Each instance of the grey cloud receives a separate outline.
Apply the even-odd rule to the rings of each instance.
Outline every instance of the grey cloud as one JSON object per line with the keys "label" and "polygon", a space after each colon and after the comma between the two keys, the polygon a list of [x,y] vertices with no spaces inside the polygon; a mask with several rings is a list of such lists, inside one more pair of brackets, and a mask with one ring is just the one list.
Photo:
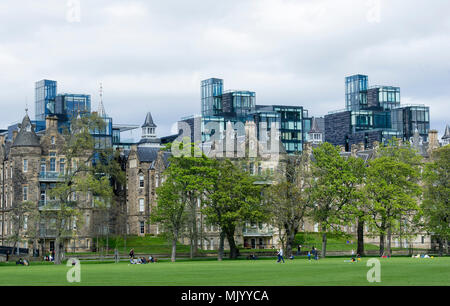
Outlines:
{"label": "grey cloud", "polygon": [[370,84],[391,84],[402,87],[402,100],[431,105],[432,126],[442,132],[448,119],[448,111],[450,72],[450,21],[448,14],[450,4],[447,0],[421,1],[381,1],[380,23],[372,23],[367,20],[368,1],[346,0],[295,1],[291,0],[213,1],[202,0],[134,1],[81,0],[81,23],[70,23],[66,21],[67,2],[58,0],[22,1],[3,0],[0,6],[0,101],[2,108],[0,115],[0,126],[5,127],[12,121],[20,120],[27,100],[33,114],[34,82],[44,78],[57,79],[60,92],[86,92],[93,96],[93,109],[97,107],[99,82],[103,82],[105,90],[105,107],[116,122],[141,124],[146,111],[151,111],[159,127],[159,135],[170,134],[171,125],[182,116],[200,112],[200,80],[212,77],[224,78],[226,88],[242,88],[257,91],[257,104],[274,104],[303,105],[314,115],[319,116],[344,107],[344,76],[356,73],[368,74]]}

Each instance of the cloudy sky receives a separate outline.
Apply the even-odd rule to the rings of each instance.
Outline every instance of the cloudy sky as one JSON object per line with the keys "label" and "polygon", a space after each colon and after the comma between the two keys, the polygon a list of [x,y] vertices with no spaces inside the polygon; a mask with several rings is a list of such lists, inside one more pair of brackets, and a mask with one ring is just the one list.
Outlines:
{"label": "cloudy sky", "polygon": [[344,77],[356,73],[369,75],[369,85],[392,85],[401,87],[402,104],[428,104],[431,108],[431,127],[442,133],[449,120],[450,82],[450,0],[421,1],[417,0],[233,0],[222,1],[202,0],[166,0],[162,1],[114,0],[0,0],[0,127],[4,128],[13,122],[21,120],[27,102],[34,119],[34,81],[45,79],[58,80],[58,92],[85,93],[92,95],[93,109],[97,109],[99,84],[103,82],[105,107],[108,114],[114,118],[114,122],[142,124],[147,111],[151,111],[158,126],[158,136],[171,134],[172,125],[183,116],[200,113],[200,80],[212,77],[223,78],[225,89],[246,89],[256,91],[257,104],[303,105],[312,115],[323,116],[329,111],[344,108]]}

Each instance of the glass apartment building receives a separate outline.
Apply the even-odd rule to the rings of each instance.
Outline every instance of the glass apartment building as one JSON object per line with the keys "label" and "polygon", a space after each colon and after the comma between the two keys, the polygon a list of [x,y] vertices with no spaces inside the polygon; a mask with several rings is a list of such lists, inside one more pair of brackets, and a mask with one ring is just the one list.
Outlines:
{"label": "glass apartment building", "polygon": [[356,75],[350,76],[345,78],[346,88],[345,86],[346,109],[356,111],[363,109],[367,107],[367,103],[368,77],[364,75]]}
{"label": "glass apartment building", "polygon": [[391,116],[392,128],[400,132],[400,133],[404,141],[409,141],[413,136],[416,129],[418,130],[420,135],[424,141],[428,141],[428,133],[430,129],[430,114],[429,107],[422,105],[406,105],[395,108],[391,112]]}
{"label": "glass apartment building", "polygon": [[61,119],[69,121],[77,117],[79,113],[82,116],[91,112],[91,96],[83,94],[58,94],[55,100],[55,113],[57,116],[61,116]]}
{"label": "glass apartment building", "polygon": [[346,111],[331,112],[325,116],[325,141],[329,142],[335,145],[345,146],[346,150],[350,149],[352,144],[357,144],[362,142],[368,147],[372,145],[374,141],[385,142],[393,137],[399,138],[405,141],[409,141],[417,128],[424,141],[427,141],[430,126],[429,107],[422,105],[401,105],[400,94],[400,88],[392,86],[379,86],[379,85],[368,87],[368,77],[363,75],[355,75],[345,78],[346,88]]}
{"label": "glass apartment building", "polygon": [[202,142],[210,141],[217,137],[223,137],[228,122],[231,122],[235,129],[238,136],[246,135],[244,129],[238,128],[244,126],[245,122],[252,121],[256,123],[258,139],[267,139],[267,135],[263,135],[263,131],[260,124],[265,124],[265,129],[269,132],[273,123],[276,123],[280,133],[282,143],[289,154],[299,153],[303,151],[303,145],[306,140],[308,131],[310,130],[312,119],[308,117],[308,112],[300,106],[270,105],[256,105],[256,92],[245,90],[223,90],[223,79],[212,78],[201,82],[201,107],[202,111],[201,124],[201,135]]}
{"label": "glass apartment building", "polygon": [[276,123],[279,129],[281,140],[288,154],[293,154],[303,152],[303,145],[307,139],[307,134],[311,127],[311,120],[313,119],[308,117],[308,112],[301,106],[272,105],[266,106],[258,105],[256,112],[252,114],[253,119],[257,125],[258,129],[258,138],[264,137],[261,133],[260,128],[262,123],[267,127],[267,131],[271,130],[272,123]]}
{"label": "glass apartment building", "polygon": [[35,83],[35,119],[39,121],[45,121],[46,116],[54,114],[55,110],[55,101],[57,90],[57,82],[50,80],[42,80]]}
{"label": "glass apartment building", "polygon": [[201,106],[202,116],[210,116],[219,115],[222,110],[221,98],[223,91],[223,80],[215,78],[211,78],[201,82]]}

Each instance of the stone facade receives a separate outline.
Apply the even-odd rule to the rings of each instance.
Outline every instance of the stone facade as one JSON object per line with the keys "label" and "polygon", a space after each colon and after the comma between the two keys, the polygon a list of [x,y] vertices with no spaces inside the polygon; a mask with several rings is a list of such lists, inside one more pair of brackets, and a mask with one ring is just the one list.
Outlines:
{"label": "stone facade", "polygon": [[[13,224],[11,216],[12,208],[26,200],[36,204],[36,210],[42,215],[43,209],[51,206],[53,200],[47,192],[60,180],[59,174],[67,170],[66,161],[63,150],[65,139],[57,130],[57,119],[49,117],[46,121],[47,129],[42,133],[36,134],[27,114],[23,120],[18,132],[14,132],[12,140],[7,140],[5,136],[0,137],[0,170],[1,174],[0,181],[1,188],[0,223],[0,244],[5,245],[13,245],[8,239],[13,233]],[[20,247],[40,250],[41,254],[54,248],[54,231],[47,225],[53,221],[45,219],[38,226],[38,235],[27,236],[25,229],[28,225],[25,221],[22,229],[23,239],[18,243]],[[66,250],[86,251],[90,249],[92,245],[90,217],[93,213],[89,206],[82,210],[82,228],[77,229],[77,238],[65,237]],[[90,203],[89,195],[77,194],[72,195],[84,203]],[[74,163],[80,162],[80,159],[75,159]]]}

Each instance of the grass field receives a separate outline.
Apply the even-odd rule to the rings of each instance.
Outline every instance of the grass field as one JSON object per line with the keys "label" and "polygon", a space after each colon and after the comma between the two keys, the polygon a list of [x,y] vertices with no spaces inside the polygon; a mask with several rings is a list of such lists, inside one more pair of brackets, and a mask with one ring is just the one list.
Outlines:
{"label": "grass field", "polygon": [[[170,254],[171,250],[171,245],[165,238],[146,235],[148,236],[128,236],[126,243],[123,238],[110,237],[108,241],[109,254],[114,254],[114,247],[117,247],[120,253],[127,255],[132,247],[135,251],[135,253],[148,254]],[[356,239],[352,237],[346,238],[328,233],[327,251],[350,251],[357,248]],[[303,250],[310,250],[312,246],[320,249],[322,244],[322,237],[320,233],[299,233],[296,237],[295,245],[299,244],[303,245]],[[178,243],[177,248],[177,253],[189,253],[189,246]],[[260,249],[245,249],[241,246],[240,251],[241,253],[252,252],[263,252],[268,250]],[[379,246],[365,243],[365,251],[374,250],[378,250]],[[99,238],[99,247],[104,248],[107,244],[105,238]],[[68,255],[90,254],[95,255],[95,252],[83,253],[75,253],[69,252]],[[206,250],[199,250],[200,253],[215,253],[218,251]],[[294,246],[294,251],[297,249]]]}
{"label": "grass field", "polygon": [[[366,266],[368,258],[364,258],[358,263],[345,262],[346,258],[328,258],[309,262],[305,259],[287,260],[285,264],[279,264],[273,259],[262,259],[254,261],[243,260],[218,262],[214,260],[198,261],[161,262],[143,265],[130,265],[124,262],[118,264],[110,263],[81,263],[81,282],[74,285],[90,286],[102,285],[131,286],[149,285],[158,286],[268,286],[351,285],[418,285],[431,286],[442,285],[446,286],[450,285],[450,258],[417,259],[401,258],[380,259],[381,265],[381,283],[368,283],[366,276],[370,268]],[[58,266],[50,264],[36,264],[28,267],[9,265],[0,265],[0,285],[44,285],[73,285],[66,281],[66,273],[71,268],[64,265]]]}

